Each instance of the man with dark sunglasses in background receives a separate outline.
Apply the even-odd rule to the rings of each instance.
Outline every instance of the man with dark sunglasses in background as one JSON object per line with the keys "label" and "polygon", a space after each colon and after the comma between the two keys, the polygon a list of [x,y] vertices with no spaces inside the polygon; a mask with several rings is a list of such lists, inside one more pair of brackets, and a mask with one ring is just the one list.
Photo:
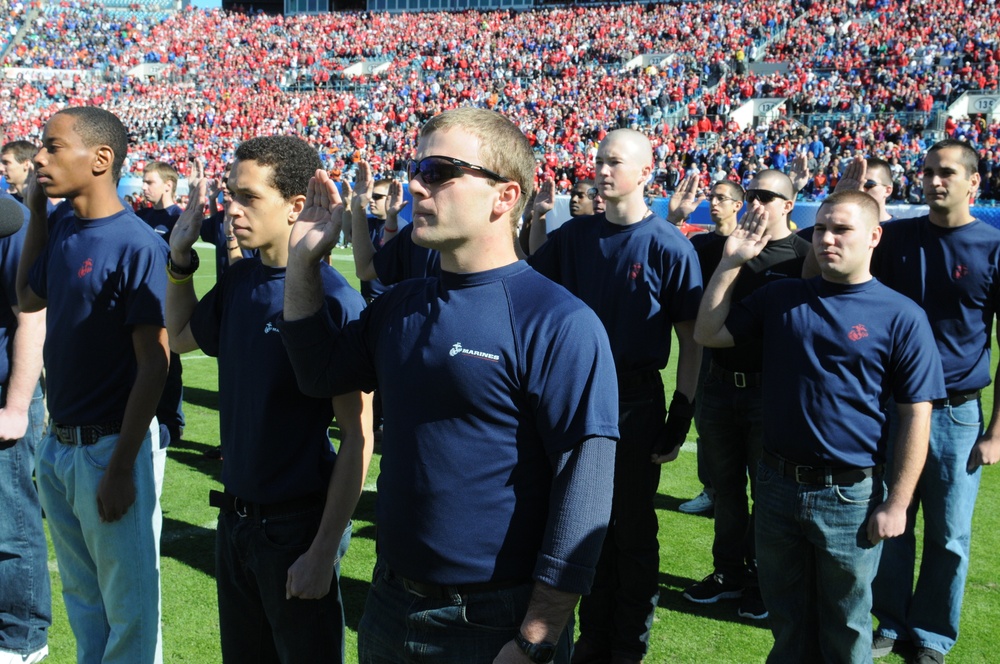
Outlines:
{"label": "man with dark sunglasses in background", "polygon": [[526,137],[512,122],[492,111],[467,107],[436,115],[420,130],[416,160],[409,165],[413,243],[440,252],[441,277],[407,280],[374,301],[359,320],[337,327],[324,308],[317,281],[320,262],[336,241],[334,229],[342,208],[336,187],[321,170],[310,185],[307,205],[295,224],[290,244],[282,336],[303,391],[319,396],[379,385],[386,408],[377,502],[378,558],[359,631],[360,662],[408,662],[415,651],[428,664],[569,662],[573,609],[580,595],[589,592],[610,512],[614,441],[618,436],[618,404],[604,396],[618,390],[607,335],[597,317],[585,305],[517,259],[514,246],[516,223],[533,186],[535,159]]}
{"label": "man with dark sunglasses in background", "polygon": [[[708,477],[715,492],[715,534],[712,548],[714,572],[684,591],[684,597],[692,602],[706,604],[729,598],[740,598],[739,616],[760,621],[768,616],[757,581],[753,508],[747,497],[747,479],[749,475],[751,502],[756,494],[756,467],[761,454],[763,407],[761,385],[763,347],[761,340],[741,340],[732,348],[711,348],[712,357],[699,404],[698,433],[704,452]],[[738,301],[771,282],[800,276],[805,255],[810,252],[810,244],[790,231],[788,217],[794,206],[792,181],[780,171],[764,170],[757,174],[742,197],[747,203],[747,213],[754,209],[766,210],[768,222],[763,232],[771,238],[760,254],[741,268],[734,287],[734,298]],[[703,275],[713,275],[722,258],[727,236],[715,234],[698,252]],[[733,197],[736,186],[721,182],[713,188],[713,196]],[[726,203],[715,198],[713,208]]]}
{"label": "man with dark sunglasses in background", "polygon": [[[607,204],[604,214],[572,220],[552,233],[529,261],[538,271],[565,286],[592,307],[607,328],[618,374],[621,441],[617,445],[612,515],[592,593],[580,602],[581,632],[573,662],[640,662],[645,656],[659,592],[659,559],[658,524],[654,503],[662,463],[674,460],[690,426],[701,351],[693,340],[693,327],[703,285],[694,250],[678,229],[648,209],[643,192],[652,172],[652,148],[646,136],[628,129],[609,132],[598,148],[595,167],[597,188]],[[676,388],[668,417],[661,375],[669,358],[672,332],[676,332],[679,344]]]}

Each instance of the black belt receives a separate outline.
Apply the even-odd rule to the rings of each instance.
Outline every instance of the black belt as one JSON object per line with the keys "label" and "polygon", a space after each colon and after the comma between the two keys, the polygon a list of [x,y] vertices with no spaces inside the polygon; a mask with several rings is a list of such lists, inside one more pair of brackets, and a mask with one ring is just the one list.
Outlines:
{"label": "black belt", "polygon": [[420,597],[435,599],[448,599],[458,595],[465,595],[513,588],[531,583],[531,580],[485,582],[481,583],[453,585],[440,585],[418,582],[404,578],[386,567],[384,571],[386,579],[393,579],[401,584],[405,590]]}
{"label": "black belt", "polygon": [[762,462],[782,476],[793,480],[800,484],[828,486],[838,485],[843,486],[853,485],[872,477],[883,473],[884,466],[880,465],[864,468],[841,468],[798,465],[783,459],[765,450],[761,457]]}
{"label": "black belt", "polygon": [[662,385],[659,372],[655,370],[649,370],[647,371],[638,371],[618,374],[617,379],[620,392],[642,387]]}
{"label": "black belt", "polygon": [[981,390],[978,389],[961,392],[949,393],[948,398],[933,400],[932,403],[933,408],[956,407],[979,398],[981,394]]}
{"label": "black belt", "polygon": [[729,371],[719,366],[713,360],[710,365],[708,374],[712,377],[719,379],[728,384],[740,388],[759,388],[762,383],[762,374],[758,372],[754,373],[734,372]]}
{"label": "black belt", "polygon": [[112,422],[107,424],[72,426],[52,423],[51,430],[59,442],[68,445],[76,445],[87,446],[95,444],[101,437],[118,434],[121,430],[121,422]]}
{"label": "black belt", "polygon": [[256,519],[272,518],[305,511],[323,506],[325,500],[322,494],[318,494],[269,504],[261,504],[245,501],[231,494],[210,489],[209,500],[210,506],[218,508],[223,512],[236,514],[241,517],[252,517]]}

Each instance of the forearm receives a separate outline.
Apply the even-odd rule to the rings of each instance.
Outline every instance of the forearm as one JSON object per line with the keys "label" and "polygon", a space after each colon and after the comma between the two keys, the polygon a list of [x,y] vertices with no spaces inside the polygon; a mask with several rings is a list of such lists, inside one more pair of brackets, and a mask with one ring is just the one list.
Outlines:
{"label": "forearm", "polygon": [[733,345],[731,338],[725,330],[725,323],[730,312],[732,296],[736,280],[739,274],[740,266],[725,267],[721,264],[711,278],[702,298],[693,333],[694,340],[701,345],[709,347],[725,347]]}
{"label": "forearm", "polygon": [[16,288],[18,300],[18,307],[21,312],[30,313],[42,310],[45,306],[45,300],[37,296],[29,285],[29,277],[32,266],[35,264],[47,245],[49,237],[47,214],[37,214],[33,209],[25,238],[19,262],[16,283]]}
{"label": "forearm", "polygon": [[530,226],[528,247],[529,249],[529,254],[533,254],[547,241],[546,222],[546,214],[537,214],[537,211],[533,210]]}
{"label": "forearm", "polygon": [[31,313],[17,313],[18,324],[12,344],[11,367],[4,408],[26,415],[39,380],[43,363],[43,351],[46,329],[45,310]]}
{"label": "forearm", "polygon": [[323,293],[319,262],[305,264],[300,260],[294,260],[290,258],[286,271],[283,318],[287,321],[295,321],[311,316],[321,309],[323,305]]}
{"label": "forearm", "polygon": [[906,509],[913,497],[927,457],[930,431],[930,419],[932,407],[930,401],[914,404],[898,404],[900,424],[894,445],[893,466],[890,470],[889,493],[886,503],[896,509]]}
{"label": "forearm", "polygon": [[198,347],[190,330],[189,324],[198,301],[192,280],[185,283],[179,284],[168,282],[166,294],[166,327],[168,334],[170,350],[179,354],[194,350]]}
{"label": "forearm", "polygon": [[581,595],[561,591],[541,582],[536,582],[532,594],[524,619],[521,625],[521,634],[529,641],[533,643],[557,643],[570,618]]}
{"label": "forearm", "polygon": [[[993,439],[997,434],[998,420],[1000,420],[1000,399],[994,399],[992,408],[989,417],[989,422],[985,429],[984,438]],[[1000,367],[999,365],[992,385],[996,386],[1000,380]]]}
{"label": "forearm", "polygon": [[122,421],[119,439],[108,465],[108,473],[131,473],[136,457],[155,414],[157,404],[160,398],[166,378],[168,366],[167,335],[165,329],[158,328],[156,344],[137,354],[137,366],[136,377],[129,395]]}
{"label": "forearm", "polygon": [[372,262],[376,251],[368,232],[366,216],[352,213],[352,252],[355,264],[356,275],[360,280],[369,281],[378,279]]}
{"label": "forearm", "polygon": [[317,533],[310,547],[316,555],[335,560],[340,541],[360,497],[373,451],[374,443],[372,425],[371,394],[356,392],[333,398],[338,425],[341,431],[341,441],[335,466],[329,482],[323,514]]}
{"label": "forearm", "polygon": [[694,321],[686,321],[675,324],[675,331],[678,342],[678,356],[676,372],[676,390],[685,395],[690,402],[694,401],[701,364],[702,348],[694,339]]}

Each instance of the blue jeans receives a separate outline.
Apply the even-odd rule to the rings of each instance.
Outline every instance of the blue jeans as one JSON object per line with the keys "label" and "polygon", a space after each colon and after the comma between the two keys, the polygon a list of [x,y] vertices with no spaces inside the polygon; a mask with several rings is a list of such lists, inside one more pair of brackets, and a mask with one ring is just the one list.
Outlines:
{"label": "blue jeans", "polygon": [[[321,499],[314,507],[261,519],[220,511],[216,540],[216,573],[223,661],[244,664],[316,662],[320,663],[343,662],[345,619],[339,581],[341,565],[336,565],[329,593],[319,600],[286,599],[287,570],[311,545],[319,527],[324,505]],[[346,553],[351,537],[350,523],[342,536],[338,551],[338,559]]]}
{"label": "blue jeans", "polygon": [[26,435],[7,448],[8,443],[0,444],[0,650],[25,655],[41,649],[47,642],[47,631],[51,623],[51,593],[47,560],[47,547],[38,495],[32,480],[36,449],[44,434],[45,414],[42,392],[38,385],[29,408]]}
{"label": "blue jeans", "polygon": [[[359,664],[489,664],[519,630],[527,609],[533,587],[532,583],[505,589],[465,595],[457,594],[447,599],[425,598],[408,592],[399,580],[391,576],[379,560],[376,565],[358,632]],[[568,664],[570,657],[570,636],[573,630],[572,619],[559,640],[559,649],[555,660],[556,664]]]}
{"label": "blue jeans", "polygon": [[[929,453],[908,518],[905,535],[885,542],[883,561],[874,584],[874,613],[879,621],[879,633],[891,638],[915,641],[917,645],[946,653],[953,647],[958,637],[961,608],[968,567],[972,517],[981,475],[981,467],[971,474],[967,470],[968,457],[983,429],[981,404],[977,401],[971,401],[957,407],[936,408],[932,411]],[[918,578],[914,589],[916,550],[914,524],[918,503],[922,508],[924,527],[924,543]]]}
{"label": "blue jeans", "polygon": [[118,435],[106,436],[89,446],[64,445],[51,433],[41,442],[36,459],[36,474],[39,492],[55,549],[69,622],[77,640],[77,664],[144,664],[160,660],[159,628],[160,616],[158,546],[154,533],[154,519],[159,510],[155,492],[152,447],[158,426],[154,420],[137,455],[134,466],[135,502],[120,520],[109,523],[100,521],[96,498],[98,486],[118,441]]}
{"label": "blue jeans", "polygon": [[881,477],[871,478],[850,486],[799,485],[760,463],[757,478],[756,535],[759,583],[775,642],[767,661],[777,664],[791,662],[871,662],[872,606],[871,583],[878,565],[881,545],[873,546],[867,538],[866,523],[873,510],[884,501],[885,488]]}
{"label": "blue jeans", "polygon": [[662,467],[650,461],[655,435],[663,425],[666,411],[662,384],[657,373],[655,383],[622,391],[619,398],[619,440],[616,447],[615,474],[611,519],[597,566],[591,593],[582,597],[579,609],[581,637],[597,648],[622,656],[638,659],[645,655],[659,595],[659,559],[658,522],[654,503]]}
{"label": "blue jeans", "polygon": [[762,402],[760,388],[740,388],[717,377],[706,376],[702,400],[700,427],[699,432],[711,483],[715,491],[715,516],[713,549],[714,569],[730,581],[756,583],[754,578],[745,578],[746,571],[755,558],[753,513],[747,498],[748,475],[751,486],[751,497],[755,497],[756,471],[762,448]]}

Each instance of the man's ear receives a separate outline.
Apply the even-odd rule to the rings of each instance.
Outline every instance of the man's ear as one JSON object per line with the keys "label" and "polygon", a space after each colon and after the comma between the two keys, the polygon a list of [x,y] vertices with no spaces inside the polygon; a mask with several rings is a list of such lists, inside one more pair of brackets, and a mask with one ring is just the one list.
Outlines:
{"label": "man's ear", "polygon": [[110,146],[103,145],[97,147],[94,154],[94,159],[92,163],[92,170],[95,175],[102,175],[112,169],[115,157],[114,152]]}
{"label": "man's ear", "polygon": [[520,186],[517,182],[511,181],[503,184],[503,188],[499,191],[499,195],[496,200],[493,207],[493,214],[499,217],[510,211],[514,208],[521,196],[521,190]]}
{"label": "man's ear", "polygon": [[306,197],[300,194],[292,197],[289,201],[290,206],[289,210],[288,221],[289,225],[293,225],[304,208]]}

